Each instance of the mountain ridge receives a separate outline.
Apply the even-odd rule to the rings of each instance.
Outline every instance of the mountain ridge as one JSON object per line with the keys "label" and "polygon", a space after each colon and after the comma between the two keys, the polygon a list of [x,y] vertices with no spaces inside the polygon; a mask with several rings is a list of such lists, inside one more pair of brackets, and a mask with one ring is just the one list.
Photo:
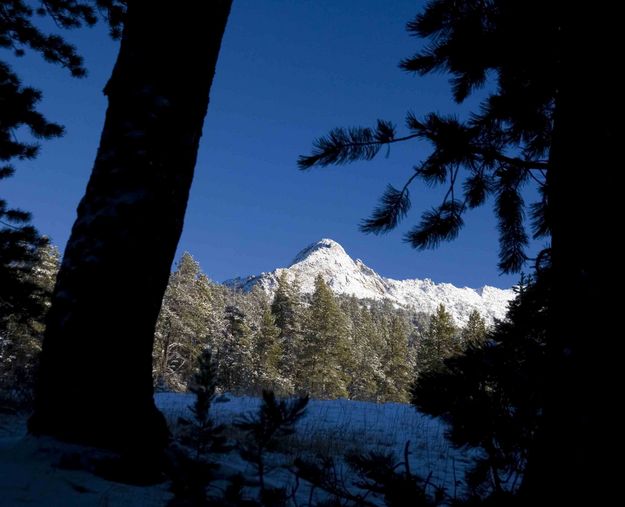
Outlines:
{"label": "mountain ridge", "polygon": [[226,280],[223,285],[247,291],[257,284],[271,296],[277,288],[279,277],[284,273],[290,282],[297,279],[303,293],[313,293],[315,277],[320,273],[328,285],[337,294],[353,295],[359,299],[389,300],[397,306],[427,313],[433,313],[440,303],[444,304],[458,325],[465,324],[471,311],[475,309],[490,323],[495,319],[503,319],[509,302],[514,296],[512,289],[501,289],[485,285],[476,289],[465,287],[460,288],[448,283],[436,283],[429,279],[418,279],[396,280],[382,276],[359,259],[353,260],[340,244],[332,239],[324,238],[309,245],[299,252],[288,267],[269,272]]}

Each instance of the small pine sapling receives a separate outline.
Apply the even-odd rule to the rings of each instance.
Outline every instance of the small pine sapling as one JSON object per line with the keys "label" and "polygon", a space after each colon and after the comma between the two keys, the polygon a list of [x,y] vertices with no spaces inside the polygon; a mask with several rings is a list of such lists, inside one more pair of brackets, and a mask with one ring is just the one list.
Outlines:
{"label": "small pine sapling", "polygon": [[411,471],[409,461],[409,442],[407,442],[404,449],[404,460],[398,463],[393,453],[381,453],[371,452],[365,455],[357,454],[347,456],[347,463],[356,473],[359,478],[355,485],[362,490],[382,496],[387,507],[432,507],[440,505],[447,500],[444,490],[431,484],[429,478],[423,478]]}
{"label": "small pine sapling", "polygon": [[329,498],[315,504],[319,507],[341,507],[345,505],[357,505],[363,507],[376,507],[375,503],[368,501],[365,494],[353,492],[350,488],[342,466],[334,457],[326,456],[319,456],[315,459],[307,459],[297,458],[294,463],[294,472],[298,481],[302,479],[310,484],[309,500],[308,505],[312,505],[316,490],[324,492]]}
{"label": "small pine sapling", "polygon": [[345,461],[356,477],[350,485],[340,464],[333,457],[321,457],[315,460],[298,459],[295,463],[295,471],[298,477],[307,481],[314,487],[332,496],[330,505],[356,505],[370,507],[378,505],[381,497],[387,507],[433,507],[441,505],[447,500],[444,490],[431,484],[428,478],[424,479],[411,471],[408,459],[409,453],[409,441],[404,448],[404,461],[398,462],[393,453],[383,453],[353,454],[346,456]]}
{"label": "small pine sapling", "polygon": [[217,365],[209,348],[205,348],[198,358],[198,366],[189,389],[196,397],[191,409],[193,420],[188,420],[180,417],[179,423],[184,425],[185,429],[181,436],[181,443],[195,449],[195,456],[189,456],[187,452],[181,449],[170,449],[170,475],[174,497],[168,504],[168,507],[181,507],[205,505],[210,505],[209,500],[206,495],[206,486],[213,480],[212,473],[218,466],[206,459],[208,453],[226,452],[231,449],[227,444],[223,434],[224,426],[215,424],[209,413],[216,394]]}
{"label": "small pine sapling", "polygon": [[307,396],[291,400],[277,400],[273,391],[263,391],[263,401],[258,414],[241,417],[234,425],[247,433],[247,438],[243,443],[240,449],[240,456],[253,465],[257,470],[260,486],[260,499],[263,505],[283,505],[287,498],[284,490],[272,490],[265,488],[265,476],[268,469],[264,453],[274,451],[281,438],[291,435],[295,432],[295,424],[304,414],[309,400]]}
{"label": "small pine sapling", "polygon": [[198,367],[194,375],[193,382],[189,389],[195,396],[195,401],[191,408],[193,416],[193,421],[187,423],[191,426],[187,432],[184,441],[192,444],[196,451],[196,459],[207,453],[226,452],[230,449],[223,434],[224,426],[215,424],[209,413],[216,394],[217,365],[209,348],[203,350],[198,359]]}

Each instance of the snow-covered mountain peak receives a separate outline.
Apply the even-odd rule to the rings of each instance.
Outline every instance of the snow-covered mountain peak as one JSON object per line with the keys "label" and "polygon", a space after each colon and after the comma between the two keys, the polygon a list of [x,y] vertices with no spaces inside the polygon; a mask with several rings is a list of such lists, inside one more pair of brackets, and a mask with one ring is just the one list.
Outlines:
{"label": "snow-covered mountain peak", "polygon": [[311,262],[317,259],[323,259],[327,260],[345,257],[349,258],[343,247],[337,242],[331,239],[324,238],[309,245],[297,254],[291,264],[291,267],[302,262]]}
{"label": "snow-covered mountain peak", "polygon": [[447,283],[436,283],[427,278],[423,279],[395,280],[383,277],[359,259],[353,260],[339,243],[331,239],[321,239],[300,251],[288,268],[279,268],[272,272],[230,280],[223,282],[229,286],[247,291],[259,284],[269,295],[273,295],[278,285],[278,280],[283,273],[290,282],[296,281],[303,293],[313,293],[315,279],[319,274],[336,294],[352,295],[362,299],[387,300],[397,306],[432,314],[441,302],[453,316],[458,324],[466,323],[469,313],[475,309],[490,323],[496,318],[504,318],[508,303],[514,296],[513,291],[487,286],[476,289],[466,287],[459,288]]}

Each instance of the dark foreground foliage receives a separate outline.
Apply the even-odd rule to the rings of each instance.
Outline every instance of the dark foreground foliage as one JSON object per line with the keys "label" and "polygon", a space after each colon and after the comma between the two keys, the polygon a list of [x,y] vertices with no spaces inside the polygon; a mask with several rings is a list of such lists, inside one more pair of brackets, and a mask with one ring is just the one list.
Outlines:
{"label": "dark foreground foliage", "polygon": [[420,376],[413,389],[412,403],[421,411],[442,418],[449,423],[448,439],[457,447],[469,446],[483,448],[483,454],[476,461],[467,479],[472,495],[479,498],[515,492],[520,484],[544,404],[544,380],[547,364],[546,328],[549,317],[549,286],[548,273],[543,273],[536,280],[517,288],[517,297],[511,304],[506,320],[499,322],[489,335],[489,339],[482,347],[470,347],[465,354],[448,359],[440,369]]}

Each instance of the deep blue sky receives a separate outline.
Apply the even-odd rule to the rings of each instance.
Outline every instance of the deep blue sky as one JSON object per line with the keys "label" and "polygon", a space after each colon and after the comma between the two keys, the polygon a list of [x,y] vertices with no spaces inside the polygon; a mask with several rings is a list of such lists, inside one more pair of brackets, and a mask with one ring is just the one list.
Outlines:
{"label": "deep blue sky", "polygon": [[[402,0],[315,0],[235,0],[221,50],[183,234],[179,251],[189,250],[209,276],[218,282],[237,275],[253,274],[287,265],[299,250],[317,239],[328,237],[340,242],[352,257],[358,257],[381,274],[393,278],[429,278],[462,286],[492,285],[506,287],[517,281],[517,276],[501,276],[497,270],[497,236],[490,207],[470,213],[460,238],[433,251],[417,252],[402,242],[402,235],[419,217],[419,211],[440,201],[442,191],[417,184],[412,188],[413,210],[396,232],[380,237],[360,234],[356,224],[370,213],[387,183],[400,185],[429,147],[416,143],[394,146],[387,158],[301,173],[296,167],[297,156],[309,152],[312,140],[336,126],[372,125],[377,118],[388,119],[402,127],[407,109],[421,115],[430,111],[466,113],[468,107],[452,104],[446,76],[419,78],[398,70],[397,63],[414,52],[420,43],[405,32],[405,23],[415,15],[421,2]],[[95,154],[106,104],[101,91],[111,71],[118,44],[108,39],[104,26],[65,34],[85,56],[90,75],[83,80],[72,79],[67,72],[28,55],[14,64],[25,82],[44,91],[41,110],[51,119],[67,126],[65,138],[43,143],[41,156],[34,161],[17,164],[17,175],[3,184],[2,193],[10,203],[33,212],[35,225],[63,249],[75,216],[75,208],[85,188]]]}

